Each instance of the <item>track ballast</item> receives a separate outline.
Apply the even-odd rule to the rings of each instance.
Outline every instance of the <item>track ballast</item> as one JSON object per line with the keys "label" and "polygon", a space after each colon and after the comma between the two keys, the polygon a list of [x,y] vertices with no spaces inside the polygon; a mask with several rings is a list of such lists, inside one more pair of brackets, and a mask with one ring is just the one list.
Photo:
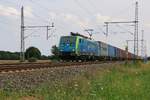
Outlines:
{"label": "track ballast", "polygon": [[36,69],[51,68],[62,67],[66,67],[71,66],[69,67],[78,66],[85,65],[96,64],[111,63],[115,63],[115,61],[101,61],[99,62],[64,62],[66,63],[62,62],[59,62],[55,63],[57,62],[53,63],[24,63],[10,64],[0,64],[0,73],[3,72],[8,72],[12,71],[10,72],[20,71],[25,70],[23,71]]}

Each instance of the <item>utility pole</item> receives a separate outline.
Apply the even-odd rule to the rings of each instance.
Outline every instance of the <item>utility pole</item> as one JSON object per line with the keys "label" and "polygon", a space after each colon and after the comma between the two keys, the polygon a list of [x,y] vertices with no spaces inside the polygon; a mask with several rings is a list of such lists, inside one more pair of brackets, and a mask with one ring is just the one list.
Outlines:
{"label": "utility pole", "polygon": [[145,40],[144,52],[145,51],[144,61],[146,64],[147,60],[147,44]]}
{"label": "utility pole", "polygon": [[21,10],[21,46],[20,57],[20,61],[23,62],[26,60],[23,58],[25,58],[24,51],[25,53],[25,48],[24,35],[24,7],[22,7]]}
{"label": "utility pole", "polygon": [[119,22],[105,22],[106,26],[106,33],[108,36],[109,28],[109,24],[122,24],[129,23],[134,24],[134,61],[136,58],[137,55],[138,57],[138,50],[139,52],[138,47],[138,40],[139,42],[138,37],[138,21],[139,23],[138,18],[138,2],[136,2],[135,9],[135,20],[133,21]]}
{"label": "utility pole", "polygon": [[141,56],[144,62],[148,61],[147,60],[147,53],[146,40],[144,40],[144,30],[142,30],[142,34],[141,47]]}
{"label": "utility pole", "polygon": [[42,28],[46,28],[47,35],[46,36],[47,40],[48,40],[50,36],[49,36],[48,32],[50,31],[48,30],[52,30],[50,29],[54,27],[54,23],[52,23],[51,27],[50,25],[40,26],[25,26],[24,23],[24,8],[22,5],[21,12],[21,46],[20,57],[20,61],[23,62],[25,61],[25,39],[29,37],[27,36],[25,36],[25,30],[27,29],[31,29]]}
{"label": "utility pole", "polygon": [[139,52],[138,54],[139,51],[138,46],[139,45],[138,42],[139,42],[138,39],[138,2],[136,2],[135,11],[135,26],[134,39],[134,55],[135,57],[134,58],[136,59],[136,54],[138,57]]}
{"label": "utility pole", "polygon": [[145,56],[145,52],[144,41],[144,30],[142,30],[142,34],[141,47],[141,56],[143,60]]}
{"label": "utility pole", "polygon": [[86,29],[85,31],[89,34],[90,38],[91,40],[92,38],[92,37],[94,29]]}

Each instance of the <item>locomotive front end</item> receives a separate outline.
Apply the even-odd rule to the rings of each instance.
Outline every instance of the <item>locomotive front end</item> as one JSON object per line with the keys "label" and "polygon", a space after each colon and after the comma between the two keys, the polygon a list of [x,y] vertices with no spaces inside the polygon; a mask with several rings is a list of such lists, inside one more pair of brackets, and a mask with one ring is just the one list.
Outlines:
{"label": "locomotive front end", "polygon": [[59,49],[59,55],[61,59],[73,59],[76,55],[76,42],[77,38],[74,36],[63,36],[60,38]]}

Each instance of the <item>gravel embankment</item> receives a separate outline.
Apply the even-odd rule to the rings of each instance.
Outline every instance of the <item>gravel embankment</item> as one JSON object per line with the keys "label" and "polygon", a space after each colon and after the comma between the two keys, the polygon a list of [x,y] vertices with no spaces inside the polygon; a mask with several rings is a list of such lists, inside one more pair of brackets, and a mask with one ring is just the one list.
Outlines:
{"label": "gravel embankment", "polygon": [[94,64],[92,65],[76,66],[61,68],[62,67],[58,68],[41,69],[39,69],[30,71],[18,72],[13,72],[0,74],[0,89],[7,90],[29,90],[37,87],[38,86],[43,84],[44,83],[48,83],[58,81],[65,81],[65,80],[73,77],[74,76],[79,75],[85,72],[99,69],[100,68],[105,68],[110,67],[116,64]]}

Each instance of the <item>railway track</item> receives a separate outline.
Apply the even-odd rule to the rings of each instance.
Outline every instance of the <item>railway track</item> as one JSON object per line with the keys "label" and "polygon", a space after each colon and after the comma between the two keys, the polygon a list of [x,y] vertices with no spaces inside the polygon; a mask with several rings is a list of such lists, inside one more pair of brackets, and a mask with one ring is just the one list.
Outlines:
{"label": "railway track", "polygon": [[102,61],[100,62],[68,62],[62,63],[64,62],[52,63],[24,63],[10,64],[0,64],[0,73],[3,72],[8,72],[13,71],[11,72],[26,70],[40,69],[45,68],[52,68],[61,67],[76,66],[86,65],[95,64],[111,63],[115,63],[111,61]]}

